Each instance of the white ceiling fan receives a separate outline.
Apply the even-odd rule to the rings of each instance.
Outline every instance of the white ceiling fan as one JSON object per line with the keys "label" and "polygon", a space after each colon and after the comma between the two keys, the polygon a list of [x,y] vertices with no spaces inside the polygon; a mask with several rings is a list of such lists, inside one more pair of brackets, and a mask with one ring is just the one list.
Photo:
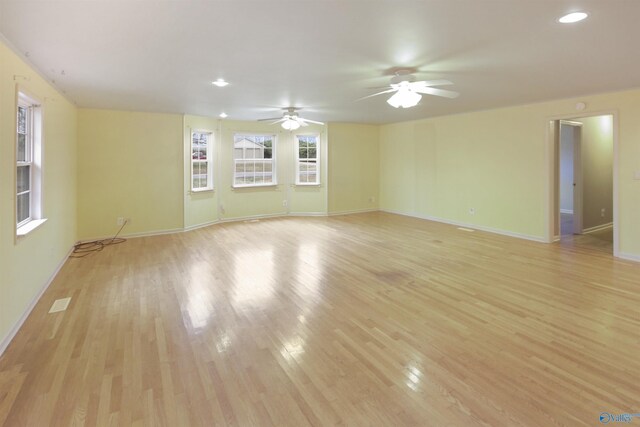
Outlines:
{"label": "white ceiling fan", "polygon": [[299,128],[302,126],[307,126],[311,123],[321,125],[325,124],[322,122],[316,121],[300,117],[297,111],[302,108],[296,107],[288,107],[283,109],[285,112],[281,118],[274,118],[260,119],[257,121],[273,121],[269,124],[275,124],[280,123],[283,128],[287,130],[294,130]]}
{"label": "white ceiling fan", "polygon": [[458,92],[436,88],[433,86],[439,86],[452,85],[452,81],[444,80],[416,81],[415,76],[411,74],[409,70],[398,70],[391,79],[390,85],[385,87],[387,89],[360,99],[364,99],[388,93],[396,92],[386,101],[395,108],[409,108],[417,105],[421,99],[423,94],[438,96],[448,98],[455,98],[459,96]]}

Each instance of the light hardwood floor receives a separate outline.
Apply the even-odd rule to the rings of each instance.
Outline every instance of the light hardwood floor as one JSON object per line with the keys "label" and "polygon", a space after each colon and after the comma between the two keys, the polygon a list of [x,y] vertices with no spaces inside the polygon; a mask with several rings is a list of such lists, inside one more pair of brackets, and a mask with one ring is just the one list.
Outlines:
{"label": "light hardwood floor", "polygon": [[560,244],[568,246],[579,246],[587,248],[596,249],[600,250],[609,254],[613,254],[613,227],[608,228],[594,232],[577,235],[573,234],[573,214],[562,214],[561,215],[561,237]]}
{"label": "light hardwood floor", "polygon": [[[133,239],[86,258],[69,260],[0,360],[0,426],[86,425],[223,426],[387,425],[392,426],[504,426],[599,425],[599,413],[640,413],[640,265],[612,258],[599,250],[531,242],[480,232],[465,232],[452,226],[384,213],[373,213],[327,218],[288,218],[218,225],[186,233]],[[67,312],[46,314],[54,299],[73,297]]]}

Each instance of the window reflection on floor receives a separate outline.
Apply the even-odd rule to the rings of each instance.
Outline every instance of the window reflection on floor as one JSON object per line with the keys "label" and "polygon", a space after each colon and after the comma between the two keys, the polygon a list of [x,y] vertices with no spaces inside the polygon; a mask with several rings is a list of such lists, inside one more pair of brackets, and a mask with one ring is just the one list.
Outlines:
{"label": "window reflection on floor", "polygon": [[234,270],[234,276],[233,303],[235,308],[240,309],[244,309],[258,306],[263,308],[274,295],[274,264],[275,260],[272,248],[260,249],[252,249],[240,252],[233,260]]}

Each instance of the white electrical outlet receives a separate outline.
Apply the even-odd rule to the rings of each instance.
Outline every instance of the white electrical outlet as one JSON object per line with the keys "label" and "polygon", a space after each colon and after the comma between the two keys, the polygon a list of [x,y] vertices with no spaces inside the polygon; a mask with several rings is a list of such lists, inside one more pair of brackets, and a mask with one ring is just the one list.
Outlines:
{"label": "white electrical outlet", "polygon": [[117,226],[118,224],[120,226],[124,224],[125,218],[123,217],[117,217]]}
{"label": "white electrical outlet", "polygon": [[602,208],[601,211],[601,217],[605,218],[603,217],[605,217],[605,208]]}
{"label": "white electrical outlet", "polygon": [[475,208],[470,208],[469,210],[469,214],[471,215],[475,215]]}
{"label": "white electrical outlet", "polygon": [[287,207],[288,206],[288,202],[287,200],[283,200],[282,205],[283,207]]}

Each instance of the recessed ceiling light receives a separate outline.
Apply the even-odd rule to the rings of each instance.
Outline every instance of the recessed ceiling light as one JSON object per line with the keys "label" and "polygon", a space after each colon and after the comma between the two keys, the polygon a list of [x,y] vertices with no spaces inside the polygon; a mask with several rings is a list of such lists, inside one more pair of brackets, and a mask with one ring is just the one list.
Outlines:
{"label": "recessed ceiling light", "polygon": [[225,118],[229,116],[225,113],[223,112],[219,114],[220,119],[221,118]]}
{"label": "recessed ceiling light", "polygon": [[565,24],[569,23],[573,23],[581,21],[587,18],[589,14],[582,12],[573,12],[575,13],[570,13],[566,15],[565,15],[558,19],[558,22]]}
{"label": "recessed ceiling light", "polygon": [[212,84],[217,86],[219,87],[223,87],[228,85],[229,83],[224,80],[225,79],[220,78],[215,81],[212,82]]}

